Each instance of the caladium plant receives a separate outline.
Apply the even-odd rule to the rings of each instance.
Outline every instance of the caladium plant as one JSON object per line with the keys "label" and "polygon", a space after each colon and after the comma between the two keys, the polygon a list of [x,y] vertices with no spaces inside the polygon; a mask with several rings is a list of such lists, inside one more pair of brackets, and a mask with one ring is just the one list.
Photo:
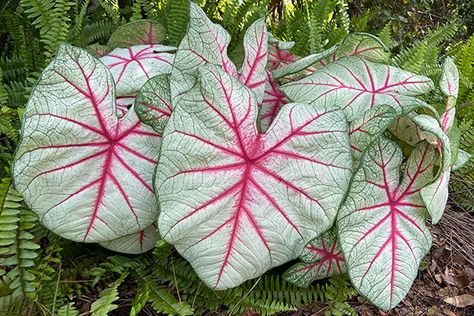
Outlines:
{"label": "caladium plant", "polygon": [[230,288],[295,258],[302,259],[284,275],[290,281],[304,287],[319,278],[346,271],[356,289],[371,302],[384,309],[391,309],[405,296],[417,274],[417,267],[430,248],[431,237],[425,223],[427,219],[438,222],[446,204],[449,173],[456,164],[456,141],[450,131],[455,129],[455,102],[459,77],[454,64],[447,58],[438,88],[447,98],[441,114],[419,97],[435,88],[432,80],[389,65],[387,48],[376,38],[367,34],[351,34],[337,45],[317,54],[301,57],[291,54],[292,43],[278,41],[267,32],[264,18],[257,20],[245,33],[243,45],[245,53],[242,66],[238,68],[226,54],[231,37],[222,27],[211,22],[197,5],[191,3],[189,28],[178,49],[158,44],[164,37],[160,24],[150,21],[126,25],[108,41],[112,52],[96,47],[104,55],[99,61],[84,50],[62,45],[57,57],[45,70],[31,95],[24,116],[22,138],[14,162],[15,183],[29,207],[39,215],[44,225],[60,235],[71,240],[100,243],[103,247],[120,252],[139,253],[151,249],[160,235],[188,260],[205,283],[216,290]]}
{"label": "caladium plant", "polygon": [[17,150],[13,169],[16,188],[22,193],[28,206],[39,215],[43,224],[55,233],[74,241],[95,242],[105,242],[138,232],[153,224],[156,218],[157,208],[151,183],[152,171],[157,159],[161,139],[154,131],[140,122],[134,111],[129,111],[119,119],[117,115],[114,78],[105,65],[84,50],[67,45],[62,45],[56,58],[44,71],[32,93],[24,114],[22,138]]}
{"label": "caladium plant", "polygon": [[[171,75],[153,78],[140,93],[137,104],[140,117],[159,132],[164,131],[164,142],[155,182],[162,211],[158,220],[158,226],[165,239],[174,245],[183,256],[188,259],[206,284],[217,289],[232,287],[298,254],[293,253],[281,260],[273,254],[274,249],[266,228],[280,226],[263,224],[257,214],[264,200],[277,215],[282,196],[269,194],[267,186],[277,179],[292,192],[291,182],[269,170],[262,172],[260,162],[251,155],[259,147],[254,145],[283,127],[281,120],[295,109],[294,101],[308,104],[319,112],[339,107],[350,124],[349,132],[352,155],[355,162],[353,177],[343,204],[337,206],[339,213],[336,225],[350,276],[358,290],[371,301],[385,309],[393,307],[406,293],[416,273],[416,267],[428,250],[431,238],[424,223],[433,209],[423,196],[449,159],[449,143],[437,127],[437,119],[413,112],[422,107],[435,114],[435,109],[417,97],[433,89],[432,80],[380,63],[389,61],[386,49],[378,40],[368,34],[353,34],[336,47],[307,58],[295,58],[292,64],[289,52],[282,62],[278,60],[283,47],[270,37],[270,53],[262,99],[261,79],[254,85],[245,80],[244,69],[259,70],[257,78],[262,78],[262,39],[257,30],[265,31],[260,21],[246,33],[245,46],[247,54],[243,68],[239,71],[225,54],[230,38],[221,27],[210,22],[198,7],[193,5],[188,33],[179,47]],[[431,144],[413,135],[411,158],[402,166],[403,156],[397,144],[383,137],[392,121],[404,119],[407,114],[419,126],[418,130],[430,136]],[[363,236],[370,236],[373,253],[361,250],[356,256],[350,246],[354,242],[356,227]],[[337,264],[327,267],[328,257],[305,257],[305,261],[296,267],[317,267],[329,273]],[[291,270],[286,274],[289,279],[304,286],[318,275],[317,268],[304,275]],[[351,208],[356,200],[369,201],[371,213],[362,216]],[[293,172],[291,160],[303,158],[294,146],[286,160],[285,175]],[[260,108],[259,131],[248,122],[256,122],[250,103]],[[361,187],[367,187],[367,183],[381,190],[382,194],[365,195]],[[398,262],[409,253],[411,270],[405,272]],[[380,164],[384,181],[379,183],[369,170],[376,173]],[[380,274],[379,260],[389,260],[393,264],[382,266],[388,273]],[[324,234],[314,239],[306,246],[306,250],[325,239]],[[402,168],[408,172],[399,184],[397,176]],[[285,204],[284,211],[290,211],[288,218],[292,218],[292,204]],[[361,262],[365,262],[366,273],[361,277]],[[279,77],[287,82],[280,90]],[[294,227],[285,217],[284,226]],[[323,232],[319,223],[313,231]],[[336,261],[344,266],[339,253]],[[382,230],[389,222],[391,230]],[[370,217],[369,225],[362,225]],[[263,253],[270,253],[270,260]],[[320,173],[312,175],[316,180]],[[293,128],[290,118],[287,122]]]}

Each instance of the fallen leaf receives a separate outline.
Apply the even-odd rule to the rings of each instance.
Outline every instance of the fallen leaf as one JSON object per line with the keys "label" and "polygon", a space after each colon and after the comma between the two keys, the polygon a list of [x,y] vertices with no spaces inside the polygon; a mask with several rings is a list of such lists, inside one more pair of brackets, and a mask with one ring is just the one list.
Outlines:
{"label": "fallen leaf", "polygon": [[437,274],[434,276],[435,280],[439,283],[442,283],[443,282],[443,278],[441,274]]}
{"label": "fallen leaf", "polygon": [[448,286],[440,289],[439,289],[438,293],[441,297],[454,296],[459,294],[459,289],[458,289],[455,287]]}
{"label": "fallen leaf", "polygon": [[461,295],[445,298],[444,301],[445,302],[458,308],[463,308],[469,306],[474,305],[474,296],[473,296],[469,294],[463,294]]}

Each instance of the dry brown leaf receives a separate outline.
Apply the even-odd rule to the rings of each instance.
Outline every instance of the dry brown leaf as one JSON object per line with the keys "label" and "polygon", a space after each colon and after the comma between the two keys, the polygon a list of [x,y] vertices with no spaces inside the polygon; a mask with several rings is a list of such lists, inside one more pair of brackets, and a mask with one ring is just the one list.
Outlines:
{"label": "dry brown leaf", "polygon": [[445,298],[444,301],[445,302],[458,308],[463,308],[469,306],[474,305],[474,296],[473,296],[469,294],[463,294],[461,295]]}

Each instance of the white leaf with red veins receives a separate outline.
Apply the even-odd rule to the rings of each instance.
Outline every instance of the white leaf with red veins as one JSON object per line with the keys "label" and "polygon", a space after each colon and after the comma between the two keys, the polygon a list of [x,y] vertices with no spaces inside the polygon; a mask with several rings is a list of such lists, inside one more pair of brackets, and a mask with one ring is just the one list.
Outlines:
{"label": "white leaf with red veins", "polygon": [[447,57],[443,64],[443,69],[440,80],[440,87],[442,92],[447,96],[451,96],[457,98],[458,94],[459,86],[459,73],[457,68],[453,61],[451,57]]}
{"label": "white leaf with red veins", "polygon": [[351,173],[351,156],[346,122],[340,111],[313,107],[302,104],[286,104],[266,134],[259,134],[256,126],[257,104],[250,90],[218,67],[208,65],[198,68],[200,81],[175,110],[165,129],[161,153],[155,180],[155,189],[159,196],[160,210],[158,225],[161,236],[168,242],[174,245],[180,254],[189,261],[199,276],[210,288],[223,289],[237,286],[246,280],[260,276],[263,272],[297,257],[308,241],[332,226],[340,202],[347,189]]}
{"label": "white leaf with red veins", "polygon": [[459,149],[458,150],[458,156],[456,161],[452,168],[454,171],[459,169],[465,166],[466,164],[472,157],[469,153],[463,150]]}
{"label": "white leaf with red veins", "polygon": [[330,63],[347,56],[359,56],[366,60],[378,63],[384,63],[388,62],[390,56],[390,52],[380,39],[370,34],[364,33],[351,33],[342,40],[336,52],[324,60],[322,60],[317,64],[312,66],[316,70],[321,68]]}
{"label": "white leaf with red veins", "polygon": [[384,63],[388,61],[389,55],[389,51],[381,41],[372,35],[364,33],[353,33],[348,35],[338,44],[322,52],[305,57],[274,71],[274,76],[277,78],[285,77],[291,75],[301,72],[300,75],[309,75],[320,69],[330,63],[347,56],[358,56],[373,62]]}
{"label": "white leaf with red veins", "polygon": [[153,171],[158,156],[161,139],[158,135],[139,121],[133,110],[120,119],[116,116],[114,81],[108,69],[99,61],[84,50],[67,45],[62,45],[57,57],[44,71],[33,91],[24,113],[22,139],[17,149],[13,170],[16,188],[22,193],[28,206],[39,215],[43,224],[58,235],[74,241],[101,242],[114,239],[137,232],[152,224],[156,218],[157,207],[151,183]]}
{"label": "white leaf with red veins", "polygon": [[333,62],[309,76],[301,80],[283,85],[281,89],[291,101],[311,104],[317,102],[338,105],[345,113],[349,122],[369,109],[381,104],[392,105],[398,112],[403,112],[405,104],[412,106],[414,96],[429,92],[433,87],[433,83],[429,78],[413,74],[394,67],[370,62],[358,57],[350,56]]}
{"label": "white leaf with red veins", "polygon": [[286,271],[283,276],[285,280],[301,287],[308,287],[313,281],[326,278],[332,275],[345,273],[346,269],[340,246],[335,232],[331,230],[316,238],[306,245],[302,253],[299,258],[301,261],[296,264]]}
{"label": "white leaf with red veins", "polygon": [[156,243],[159,238],[156,225],[154,224],[145,229],[133,234],[126,236],[107,242],[100,243],[101,246],[107,249],[118,252],[129,254],[140,254],[152,250]]}
{"label": "white leaf with red veins", "polygon": [[171,95],[174,103],[179,103],[178,98],[192,88],[196,80],[196,68],[201,65],[208,63],[221,66],[226,72],[233,76],[237,76],[237,71],[234,65],[227,55],[227,50],[230,40],[230,35],[219,25],[212,23],[198,5],[191,2],[190,9],[189,26],[186,34],[179,46],[174,60],[171,81]]}
{"label": "white leaf with red veins", "polygon": [[437,148],[442,154],[442,161],[438,175],[434,181],[421,189],[421,196],[431,217],[432,224],[435,224],[439,221],[444,212],[448,197],[448,189],[451,170],[451,146],[448,136],[444,133],[443,128],[435,118],[425,115],[417,115],[412,120],[420,129],[433,135],[437,138]]}
{"label": "white leaf with red veins", "polygon": [[161,43],[166,37],[166,29],[159,23],[152,20],[138,20],[123,25],[119,27],[113,32],[108,41],[107,46],[111,48],[119,48],[117,47],[125,48],[136,45],[148,45]]}
{"label": "white leaf with red veins", "polygon": [[278,40],[269,32],[268,47],[268,56],[267,69],[271,71],[283,66],[294,62],[300,58],[299,56],[290,53],[290,49],[295,45],[295,42],[286,42]]}
{"label": "white leaf with red veins", "polygon": [[116,96],[124,98],[133,98],[147,80],[157,75],[171,72],[174,54],[168,53],[176,48],[160,45],[138,45],[127,48],[117,48],[107,55],[99,59],[108,67],[114,78],[116,86]]}
{"label": "white leaf with red veins", "polygon": [[330,48],[319,53],[310,55],[297,60],[295,62],[288,64],[276,69],[272,71],[274,78],[280,78],[297,73],[304,70],[306,71],[306,74],[310,74],[314,72],[316,68],[311,68],[312,65],[334,54],[339,46],[334,46]]}
{"label": "white leaf with red veins", "polygon": [[268,38],[264,19],[259,19],[250,26],[247,30],[244,37],[244,44],[245,56],[243,64],[239,74],[239,80],[255,93],[256,98],[258,105],[263,101],[265,86],[267,75],[266,71]]}
{"label": "white leaf with red veins", "polygon": [[378,307],[387,311],[397,305],[406,295],[417,275],[419,264],[431,247],[431,235],[425,224],[427,211],[421,199],[420,190],[433,179],[433,167],[436,160],[436,150],[426,142],[422,142],[414,149],[407,162],[403,177],[398,179],[403,158],[401,150],[395,143],[381,136],[363,158],[361,166],[356,172],[347,197],[338,215],[338,232],[348,272],[352,283],[357,291]]}
{"label": "white leaf with red veins", "polygon": [[279,88],[277,81],[273,78],[271,73],[267,71],[267,79],[265,83],[265,88],[263,101],[259,106],[260,129],[263,133],[268,129],[276,117],[282,106],[288,103],[285,95]]}
{"label": "white leaf with red veins", "polygon": [[440,123],[436,120],[428,116],[421,115],[413,119],[416,124],[422,129],[430,133],[438,138],[436,145],[439,151],[441,151],[443,160],[438,177],[430,184],[421,190],[422,199],[426,205],[431,217],[433,224],[437,224],[444,212],[449,194],[449,182],[451,170],[451,144],[447,135],[451,129],[454,122],[456,109],[454,107],[458,93],[459,79],[459,73],[454,63],[451,58],[447,57],[444,63],[440,81],[440,87],[442,91],[447,97],[445,111],[442,115]]}

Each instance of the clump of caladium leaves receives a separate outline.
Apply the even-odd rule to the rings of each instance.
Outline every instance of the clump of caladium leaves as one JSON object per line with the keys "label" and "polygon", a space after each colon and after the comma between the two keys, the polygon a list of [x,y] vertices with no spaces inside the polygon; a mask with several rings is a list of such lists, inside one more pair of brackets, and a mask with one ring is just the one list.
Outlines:
{"label": "clump of caladium leaves", "polygon": [[34,212],[39,214],[44,225],[64,237],[75,241],[96,242],[116,251],[136,253],[150,249],[157,238],[156,227],[164,240],[172,244],[210,288],[223,289],[234,287],[274,267],[300,257],[301,261],[285,273],[286,279],[302,287],[334,273],[347,272],[355,288],[377,306],[389,310],[404,297],[416,276],[419,264],[430,248],[431,236],[425,224],[426,220],[438,221],[445,207],[450,169],[457,165],[457,151],[452,133],[458,80],[456,68],[449,58],[444,64],[439,89],[447,98],[440,112],[420,98],[436,87],[431,80],[391,66],[388,52],[378,39],[368,34],[351,34],[338,45],[320,53],[301,58],[290,53],[291,43],[280,42],[268,34],[263,18],[251,25],[244,36],[244,62],[238,68],[225,53],[231,38],[222,27],[211,22],[197,5],[191,4],[188,30],[178,49],[155,44],[157,27],[150,21],[125,27],[122,36],[113,36],[114,50],[99,60],[83,50],[69,46],[62,46],[56,59],[45,70],[31,96],[25,112],[22,140],[15,159],[14,174],[16,186]]}
{"label": "clump of caladium leaves", "polygon": [[[40,216],[42,223],[52,231],[69,240],[88,242],[98,242],[108,248],[131,253],[139,253],[152,248],[157,238],[155,226],[157,211],[156,199],[152,187],[152,175],[158,156],[161,139],[159,134],[140,122],[134,111],[128,111],[128,107],[145,81],[158,74],[170,73],[174,47],[146,43],[158,36],[147,27],[147,33],[140,36],[140,40],[133,43],[137,45],[126,48],[117,48],[99,60],[84,50],[67,45],[61,46],[56,58],[45,70],[34,89],[25,110],[23,121],[22,140],[17,150],[14,165],[14,178],[17,189],[23,193],[27,205]],[[135,24],[127,30],[137,29]],[[127,38],[132,44],[132,37]]]}

